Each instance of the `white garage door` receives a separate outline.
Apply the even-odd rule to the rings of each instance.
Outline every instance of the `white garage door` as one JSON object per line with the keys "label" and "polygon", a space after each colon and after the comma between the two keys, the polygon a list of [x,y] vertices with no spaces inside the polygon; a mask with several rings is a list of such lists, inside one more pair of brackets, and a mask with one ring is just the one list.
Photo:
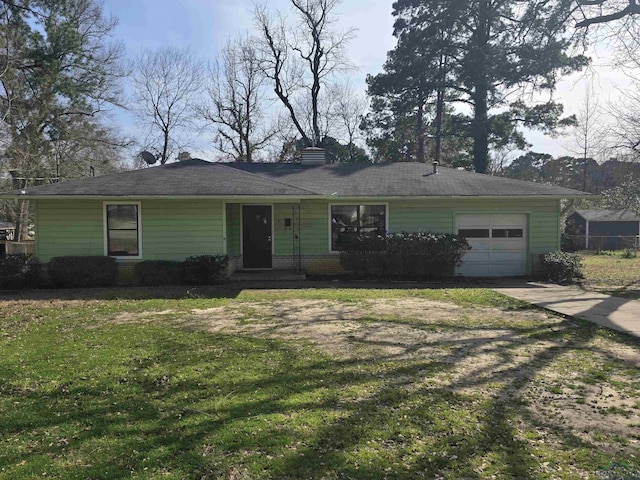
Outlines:
{"label": "white garage door", "polygon": [[458,234],[466,238],[472,249],[465,254],[461,265],[457,270],[458,274],[466,276],[517,276],[526,274],[526,251],[527,247],[526,220],[526,215],[492,214],[461,214],[456,216],[456,230]]}

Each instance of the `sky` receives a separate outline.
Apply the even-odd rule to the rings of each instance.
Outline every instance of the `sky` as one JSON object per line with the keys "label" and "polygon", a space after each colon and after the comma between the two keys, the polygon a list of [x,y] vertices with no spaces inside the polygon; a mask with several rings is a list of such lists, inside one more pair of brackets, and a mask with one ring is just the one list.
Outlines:
{"label": "sky", "polygon": [[[153,49],[167,46],[190,47],[196,55],[204,61],[213,61],[228,39],[251,31],[253,23],[252,14],[254,2],[250,0],[106,0],[105,11],[119,20],[113,37],[124,44],[127,56],[134,57],[144,49]],[[349,44],[348,55],[358,68],[349,79],[354,88],[364,92],[366,75],[380,73],[388,51],[394,47],[395,39],[392,35],[393,18],[391,14],[393,0],[344,0],[336,11],[339,17],[338,26],[339,30],[357,29],[355,39]],[[616,86],[624,86],[630,83],[628,76],[607,66],[609,59],[608,50],[600,46],[594,53],[593,69],[595,89],[599,97],[600,106],[605,110],[609,101],[617,101]],[[586,85],[585,74],[581,73],[563,80],[558,87],[555,98],[563,103],[567,114],[577,114],[583,102]],[[572,142],[570,136],[554,138],[531,131],[527,136],[535,151],[559,155],[570,154]],[[116,116],[125,133],[131,133],[136,121],[130,116],[120,111]],[[288,11],[288,0],[268,0],[267,4],[269,11]]]}

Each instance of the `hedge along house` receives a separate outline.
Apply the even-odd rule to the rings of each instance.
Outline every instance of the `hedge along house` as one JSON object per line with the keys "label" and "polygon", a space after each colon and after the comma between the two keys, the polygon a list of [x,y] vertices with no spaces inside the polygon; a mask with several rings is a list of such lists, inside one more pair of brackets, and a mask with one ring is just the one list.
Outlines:
{"label": "hedge along house", "polygon": [[340,272],[339,250],[346,237],[360,234],[409,231],[425,231],[460,234],[468,239],[473,248],[465,257],[456,273],[471,276],[513,276],[530,274],[536,255],[560,248],[560,198],[586,196],[582,192],[540,184],[415,163],[353,164],[325,164],[318,150],[299,164],[267,163],[213,163],[193,159],[161,166],[9,192],[2,197],[29,199],[35,203],[36,255],[43,263],[59,255],[108,255],[125,264],[142,260],[181,260],[191,255],[228,254],[232,271],[240,269],[280,269],[322,274]]}

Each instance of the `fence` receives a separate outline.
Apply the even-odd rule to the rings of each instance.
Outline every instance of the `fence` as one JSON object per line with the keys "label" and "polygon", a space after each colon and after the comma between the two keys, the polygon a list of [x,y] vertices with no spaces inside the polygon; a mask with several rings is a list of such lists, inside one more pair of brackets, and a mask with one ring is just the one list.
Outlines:
{"label": "fence", "polygon": [[629,236],[595,236],[589,235],[588,238],[584,235],[571,235],[563,234],[562,239],[562,249],[565,251],[572,251],[587,250],[596,252],[614,250],[633,250],[635,255],[640,248],[640,236],[635,235]]}
{"label": "fence", "polygon": [[32,255],[35,254],[35,241],[29,241],[17,242],[5,240],[0,240],[0,255],[24,254],[28,254]]}

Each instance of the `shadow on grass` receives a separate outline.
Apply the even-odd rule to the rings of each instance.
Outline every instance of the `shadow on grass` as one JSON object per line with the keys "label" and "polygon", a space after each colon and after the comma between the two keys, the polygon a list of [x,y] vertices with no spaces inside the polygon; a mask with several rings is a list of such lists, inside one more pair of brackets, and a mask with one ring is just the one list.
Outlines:
{"label": "shadow on grass", "polygon": [[400,281],[324,280],[278,281],[258,281],[234,282],[221,285],[206,286],[202,285],[170,285],[150,287],[142,286],[125,286],[106,288],[60,289],[0,290],[0,301],[5,300],[103,300],[128,299],[133,300],[166,299],[213,298],[235,298],[242,292],[248,290],[309,289],[332,289],[374,290],[378,289],[391,290],[420,289],[477,288],[500,283],[500,280],[491,278],[457,279],[453,278],[445,281],[416,281],[410,282]]}
{"label": "shadow on grass", "polygon": [[607,286],[599,286],[591,287],[597,292],[613,296],[618,297],[624,298],[632,300],[636,300],[640,299],[640,282],[635,281],[622,285],[613,287]]}
{"label": "shadow on grass", "polygon": [[[426,339],[407,345],[391,339],[351,338],[351,343],[365,347],[385,347],[393,353],[337,361],[299,343],[239,336],[212,335],[166,327],[118,325],[92,330],[79,329],[70,334],[57,328],[23,335],[20,345],[10,345],[0,369],[0,409],[12,413],[0,416],[0,470],[15,479],[47,474],[60,478],[227,478],[231,479],[278,478],[328,479],[335,478],[381,479],[394,478],[542,478],[541,461],[563,463],[565,458],[537,448],[518,433],[520,421],[552,433],[560,444],[573,450],[565,454],[583,470],[606,464],[610,459],[600,446],[578,437],[572,429],[549,418],[529,415],[523,392],[541,372],[564,354],[592,349],[591,341],[598,329],[594,326],[565,319],[554,324],[552,329],[545,326],[508,327],[504,325],[470,326],[435,322],[434,327],[459,333],[444,339]],[[199,292],[212,298],[237,296],[240,290],[227,286]],[[461,373],[455,369],[462,360],[470,363],[483,354],[494,360]],[[532,352],[524,364],[502,354],[516,348]],[[438,352],[424,359],[418,353],[427,349]],[[638,346],[637,340],[625,339],[631,345]]]}

